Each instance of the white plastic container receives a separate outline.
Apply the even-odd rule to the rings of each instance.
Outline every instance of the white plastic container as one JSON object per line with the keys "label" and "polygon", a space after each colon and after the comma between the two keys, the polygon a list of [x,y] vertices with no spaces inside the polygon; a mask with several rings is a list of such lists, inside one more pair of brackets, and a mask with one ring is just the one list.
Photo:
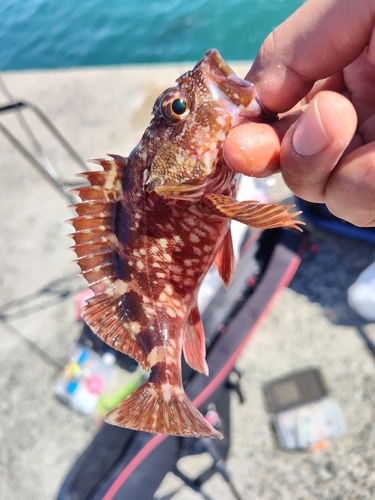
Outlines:
{"label": "white plastic container", "polygon": [[356,313],[369,322],[375,321],[375,261],[361,273],[353,285],[350,286],[348,290],[347,298],[349,305]]}

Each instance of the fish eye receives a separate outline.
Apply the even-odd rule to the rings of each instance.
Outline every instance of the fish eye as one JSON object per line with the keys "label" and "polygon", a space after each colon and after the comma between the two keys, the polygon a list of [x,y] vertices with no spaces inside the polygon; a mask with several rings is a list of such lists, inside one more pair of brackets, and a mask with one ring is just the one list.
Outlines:
{"label": "fish eye", "polygon": [[177,99],[172,102],[171,107],[172,112],[178,116],[183,115],[183,114],[186,110],[187,106],[187,104],[186,100],[179,98],[181,99]]}
{"label": "fish eye", "polygon": [[162,115],[165,120],[169,122],[176,123],[184,120],[189,113],[190,109],[190,102],[188,96],[182,92],[178,92],[174,90],[166,93],[161,100],[160,105],[160,110]]}

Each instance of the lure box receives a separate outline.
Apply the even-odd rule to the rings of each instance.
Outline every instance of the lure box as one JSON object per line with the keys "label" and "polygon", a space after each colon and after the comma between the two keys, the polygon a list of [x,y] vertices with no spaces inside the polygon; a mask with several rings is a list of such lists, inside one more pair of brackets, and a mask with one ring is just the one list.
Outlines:
{"label": "lure box", "polygon": [[345,431],[345,422],[339,406],[336,401],[328,397],[328,392],[321,373],[317,368],[311,368],[268,383],[264,387],[264,393],[268,408],[273,415],[272,419],[273,427],[280,445],[282,449],[290,451],[312,450],[325,447],[330,439],[340,437]]}
{"label": "lure box", "polygon": [[105,391],[113,376],[114,365],[116,358],[112,353],[106,353],[102,356],[87,347],[77,344],[69,360],[61,374],[55,386],[55,396],[62,402],[70,407],[74,410],[84,414],[91,414],[97,406],[100,397]]}

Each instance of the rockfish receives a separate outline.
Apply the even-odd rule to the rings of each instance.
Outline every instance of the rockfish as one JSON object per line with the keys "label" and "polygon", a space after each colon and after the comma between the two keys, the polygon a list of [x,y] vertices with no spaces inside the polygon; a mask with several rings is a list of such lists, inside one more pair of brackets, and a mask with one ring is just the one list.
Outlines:
{"label": "rockfish", "polygon": [[115,408],[106,418],[109,423],[142,431],[194,437],[223,437],[202,416],[185,394],[181,378],[181,354],[183,350],[187,363],[198,372],[209,374],[205,358],[205,338],[197,303],[198,290],[211,265],[215,264],[224,282],[228,287],[235,269],[230,226],[232,218],[255,228],[297,227],[300,222],[293,219],[298,213],[288,213],[289,208],[279,204],[268,205],[253,201],[236,202],[236,174],[226,163],[222,153],[223,144],[230,129],[247,120],[267,121],[267,113],[259,103],[254,85],[237,77],[216,50],[210,50],[194,68],[178,78],[176,86],[167,90],[157,98],[152,112],[153,117],[140,142],[127,158],[114,156],[96,161],[104,170],[81,174],[91,185],[75,190],[83,202],[74,206],[78,215],[72,220],[77,261],[94,294],[82,311],[85,321],[100,338],[111,346],[135,359],[150,375],[148,380]]}

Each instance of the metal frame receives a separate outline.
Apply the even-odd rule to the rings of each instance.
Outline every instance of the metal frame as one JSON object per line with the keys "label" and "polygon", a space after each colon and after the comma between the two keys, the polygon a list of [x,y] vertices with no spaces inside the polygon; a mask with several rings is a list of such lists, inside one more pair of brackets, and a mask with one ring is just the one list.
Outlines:
{"label": "metal frame", "polygon": [[[54,186],[69,202],[74,203],[74,199],[68,191],[79,184],[64,181],[57,173],[44,154],[43,150],[36,140],[28,126],[27,126],[31,140],[35,143],[37,150],[44,155],[46,161],[42,162],[37,158],[37,156],[27,149],[13,133],[0,122],[0,130],[11,143],[37,170],[44,178],[48,182]],[[89,171],[87,165],[84,161],[41,109],[34,104],[30,102],[22,100],[18,100],[2,106],[0,106],[0,115],[4,113],[18,113],[26,125],[27,125],[21,112],[25,109],[31,110],[35,114],[72,158],[84,171]]]}

